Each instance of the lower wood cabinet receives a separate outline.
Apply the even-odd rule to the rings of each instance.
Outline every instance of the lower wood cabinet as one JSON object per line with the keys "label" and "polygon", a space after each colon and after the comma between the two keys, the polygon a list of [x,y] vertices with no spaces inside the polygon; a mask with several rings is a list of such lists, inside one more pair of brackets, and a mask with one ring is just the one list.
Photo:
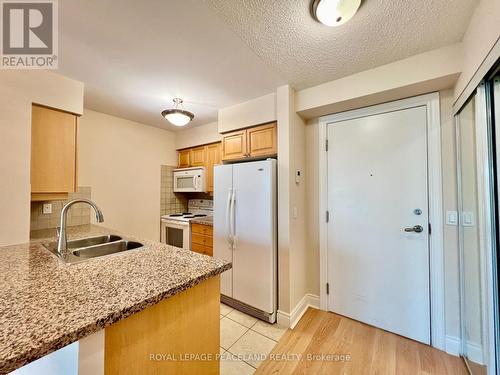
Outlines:
{"label": "lower wood cabinet", "polygon": [[199,224],[193,223],[191,226],[191,250],[209,256],[213,256],[213,227],[208,225]]}

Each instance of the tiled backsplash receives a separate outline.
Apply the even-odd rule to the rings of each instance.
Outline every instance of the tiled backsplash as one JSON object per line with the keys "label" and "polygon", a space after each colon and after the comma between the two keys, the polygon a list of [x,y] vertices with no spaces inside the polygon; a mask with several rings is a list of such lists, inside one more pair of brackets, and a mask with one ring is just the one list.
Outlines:
{"label": "tiled backsplash", "polygon": [[[34,230],[54,228],[58,227],[60,223],[61,213],[62,207],[68,202],[77,198],[84,198],[91,199],[91,187],[79,187],[77,192],[69,194],[68,200],[64,201],[40,202],[31,202],[31,220],[30,229]],[[69,209],[67,219],[67,226],[73,226],[85,224],[90,224],[91,207],[85,204],[75,204]],[[52,203],[52,214],[43,214],[43,203]]]}
{"label": "tiled backsplash", "polygon": [[175,193],[173,191],[173,170],[177,167],[162,165],[161,168],[161,199],[160,214],[165,215],[174,213],[179,212],[187,212],[187,198],[181,194]]}

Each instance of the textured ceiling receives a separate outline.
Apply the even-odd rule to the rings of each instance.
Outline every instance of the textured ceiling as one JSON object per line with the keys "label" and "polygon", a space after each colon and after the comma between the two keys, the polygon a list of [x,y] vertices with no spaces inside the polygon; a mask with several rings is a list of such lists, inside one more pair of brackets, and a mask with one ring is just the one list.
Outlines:
{"label": "textured ceiling", "polygon": [[184,108],[195,113],[195,120],[188,126],[194,126],[217,120],[217,109],[245,101],[271,92],[285,81],[257,57],[245,43],[201,0],[95,0],[59,1],[59,36],[60,44],[59,73],[85,83],[85,107],[150,125],[172,130],[179,130],[161,117],[160,112],[172,105],[173,96],[179,96],[185,100]]}
{"label": "textured ceiling", "polygon": [[353,20],[337,28],[326,27],[314,21],[309,14],[309,0],[73,0],[59,2],[60,21],[59,28],[59,73],[85,83],[85,107],[169,130],[179,130],[161,117],[160,112],[169,107],[174,96],[179,96],[185,100],[185,108],[195,113],[195,119],[188,127],[216,121],[218,109],[229,106],[272,92],[281,84],[289,83],[298,90],[378,66],[422,52],[461,41],[477,0],[364,0]]}
{"label": "textured ceiling", "polygon": [[204,0],[256,54],[296,89],[302,89],[392,62],[423,52],[461,41],[478,0],[363,0],[358,13],[347,23],[338,27],[327,27],[314,21],[309,13],[310,0]]}

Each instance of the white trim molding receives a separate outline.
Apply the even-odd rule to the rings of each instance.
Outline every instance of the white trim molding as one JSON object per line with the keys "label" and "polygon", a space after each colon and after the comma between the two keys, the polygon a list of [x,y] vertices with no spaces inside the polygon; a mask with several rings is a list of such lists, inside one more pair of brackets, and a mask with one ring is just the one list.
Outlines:
{"label": "white trim molding", "polygon": [[445,348],[446,353],[450,354],[451,355],[458,356],[460,355],[461,347],[460,339],[459,337],[446,335]]}
{"label": "white trim molding", "polygon": [[[428,172],[429,208],[429,220],[432,230],[429,240],[430,259],[429,263],[430,271],[430,285],[431,345],[441,350],[445,350],[445,318],[444,275],[443,226],[441,155],[441,131],[439,101],[439,93],[436,92],[382,104],[321,117],[319,123],[319,171],[327,171],[327,153],[324,146],[327,139],[327,125],[330,123],[421,106],[426,106],[427,116]],[[326,290],[326,286],[328,278],[327,259],[328,255],[327,248],[327,224],[325,218],[325,213],[328,208],[327,193],[327,174],[320,174],[319,189],[320,257],[320,308],[328,311],[328,300]]]}
{"label": "white trim molding", "polygon": [[310,307],[318,309],[319,307],[319,296],[307,293],[303,297],[298,303],[292,310],[290,314],[280,311],[278,311],[277,315],[278,325],[285,326],[293,329],[300,320],[307,310]]}
{"label": "white trim molding", "polygon": [[[466,346],[466,351],[470,360],[477,364],[484,365],[483,349],[480,344],[469,341],[467,341]],[[455,336],[451,336],[447,335],[446,338],[446,352],[451,355],[460,356],[461,346],[460,338]]]}

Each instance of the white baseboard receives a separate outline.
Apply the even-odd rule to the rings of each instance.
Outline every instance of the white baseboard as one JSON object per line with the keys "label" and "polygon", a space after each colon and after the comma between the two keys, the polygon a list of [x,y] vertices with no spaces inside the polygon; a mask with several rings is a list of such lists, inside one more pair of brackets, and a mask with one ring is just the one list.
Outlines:
{"label": "white baseboard", "polygon": [[[468,341],[467,344],[467,350],[468,358],[473,362],[480,364],[484,364],[483,352],[481,345],[473,342]],[[446,352],[451,355],[460,356],[460,339],[454,336],[450,336],[446,335]]]}
{"label": "white baseboard", "polygon": [[319,308],[319,296],[307,293],[299,302],[292,310],[291,313],[288,313],[278,310],[277,317],[278,324],[293,329],[307,310],[308,307]]}
{"label": "white baseboard", "polygon": [[449,355],[459,356],[460,352],[460,341],[458,337],[452,336],[447,335],[446,338],[445,345],[445,349],[446,353],[451,354]]}

